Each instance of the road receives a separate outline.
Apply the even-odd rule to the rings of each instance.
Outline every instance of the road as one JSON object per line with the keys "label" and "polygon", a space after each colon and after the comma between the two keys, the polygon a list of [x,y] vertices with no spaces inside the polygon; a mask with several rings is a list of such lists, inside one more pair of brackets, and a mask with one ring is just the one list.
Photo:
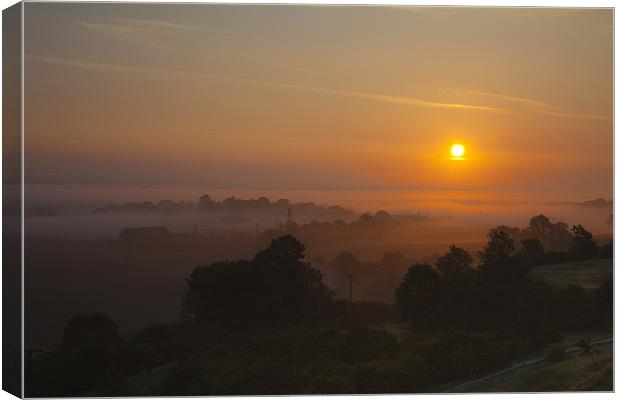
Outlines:
{"label": "road", "polygon": [[[445,393],[457,392],[468,387],[498,376],[529,366],[537,364],[545,361],[546,357],[538,357],[536,358],[528,359],[516,363],[507,368],[495,372],[476,379],[471,381],[465,382],[446,390]],[[613,337],[606,338],[590,342],[590,346],[594,346],[601,345],[613,342]],[[565,350],[566,353],[573,353],[581,350],[577,347],[570,347]]]}

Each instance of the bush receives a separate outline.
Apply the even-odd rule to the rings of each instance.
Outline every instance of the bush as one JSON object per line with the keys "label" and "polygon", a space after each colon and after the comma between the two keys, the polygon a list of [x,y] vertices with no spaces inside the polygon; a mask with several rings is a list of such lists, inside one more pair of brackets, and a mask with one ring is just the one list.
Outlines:
{"label": "bush", "polygon": [[194,360],[187,360],[189,361],[174,366],[163,379],[160,386],[160,392],[162,395],[175,396],[208,395],[209,391],[206,385],[206,381],[203,375],[202,369],[199,363]]}
{"label": "bush", "polygon": [[563,346],[559,344],[552,344],[547,347],[544,352],[545,358],[552,362],[558,362],[563,360],[567,358],[567,354]]}

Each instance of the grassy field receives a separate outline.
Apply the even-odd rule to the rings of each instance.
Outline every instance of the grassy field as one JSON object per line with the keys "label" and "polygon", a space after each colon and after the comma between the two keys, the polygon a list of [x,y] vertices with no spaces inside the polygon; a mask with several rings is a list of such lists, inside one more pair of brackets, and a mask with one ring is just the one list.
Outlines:
{"label": "grassy field", "polygon": [[603,259],[596,259],[580,262],[571,262],[567,263],[537,266],[531,269],[531,274],[533,278],[545,281],[556,289],[560,289],[564,288],[568,285],[580,285],[587,289],[596,289],[604,279],[612,274],[613,268],[613,262],[612,258],[607,258]]}
{"label": "grassy field", "polygon": [[576,354],[568,355],[566,360],[553,363],[547,362],[523,368],[466,388],[462,392],[520,392],[575,391],[613,391],[613,368],[612,345],[605,345],[598,347],[601,351],[598,370],[594,368],[590,358]]}

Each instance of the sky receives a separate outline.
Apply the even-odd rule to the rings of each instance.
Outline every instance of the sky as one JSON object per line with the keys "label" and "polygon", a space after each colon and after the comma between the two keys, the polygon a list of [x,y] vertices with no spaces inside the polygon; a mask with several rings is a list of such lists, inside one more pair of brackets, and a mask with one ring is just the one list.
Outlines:
{"label": "sky", "polygon": [[[25,115],[26,181],[31,184],[196,185],[219,187],[326,190],[381,190],[432,189],[550,193],[581,199],[612,196],[613,152],[613,17],[611,9],[445,8],[408,7],[115,4],[34,3],[25,3]],[[450,148],[456,142],[466,147],[463,159],[451,160]]]}

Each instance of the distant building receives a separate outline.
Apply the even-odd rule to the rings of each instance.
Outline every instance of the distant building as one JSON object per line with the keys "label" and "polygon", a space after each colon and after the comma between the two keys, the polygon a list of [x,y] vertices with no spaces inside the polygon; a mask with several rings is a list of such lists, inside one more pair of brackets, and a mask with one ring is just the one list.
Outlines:
{"label": "distant building", "polygon": [[169,244],[172,239],[172,235],[166,226],[156,226],[154,227],[139,227],[125,228],[120,231],[119,237],[119,241],[122,245],[130,247],[139,246],[145,246]]}

